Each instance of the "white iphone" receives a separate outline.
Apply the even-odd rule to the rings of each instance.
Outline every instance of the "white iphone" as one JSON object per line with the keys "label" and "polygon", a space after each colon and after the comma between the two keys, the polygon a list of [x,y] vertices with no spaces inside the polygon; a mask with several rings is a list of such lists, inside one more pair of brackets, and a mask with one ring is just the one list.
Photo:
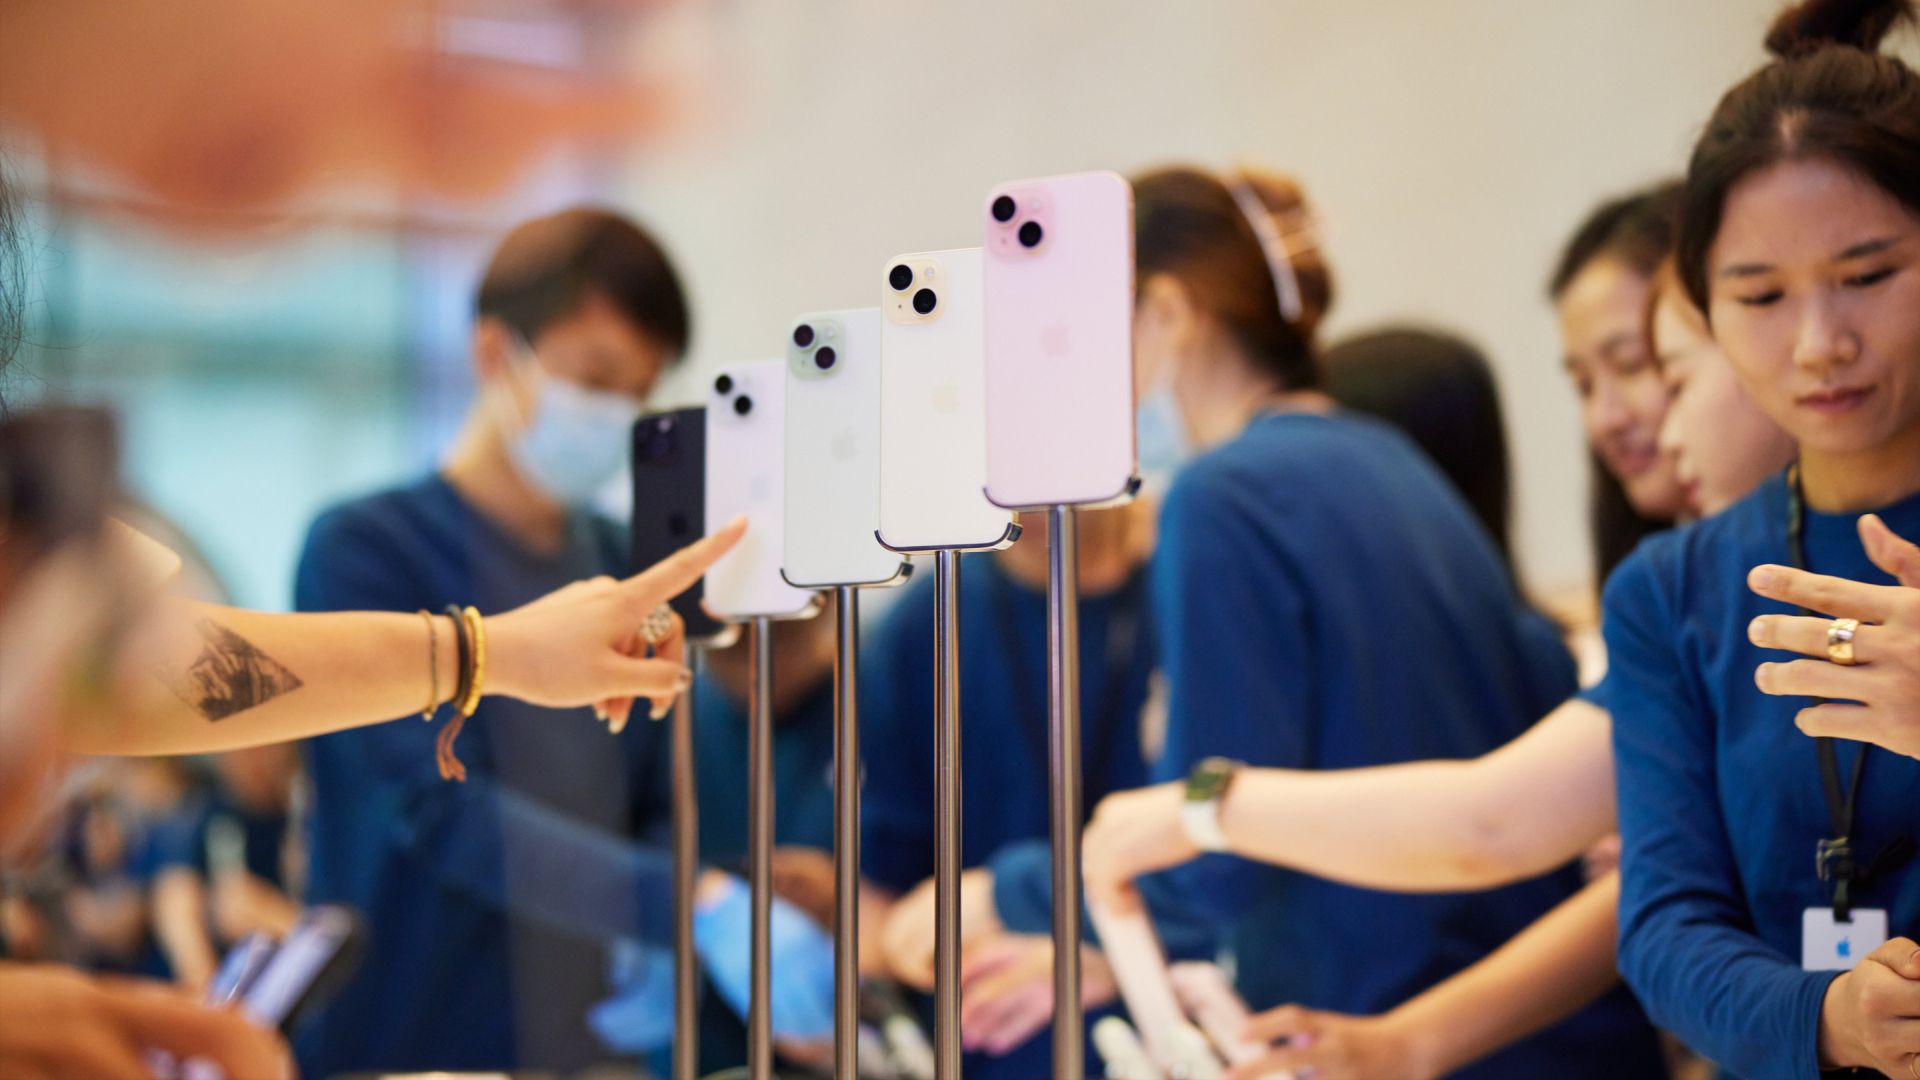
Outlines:
{"label": "white iphone", "polygon": [[795,321],[789,333],[786,362],[785,483],[786,499],[783,575],[790,584],[810,588],[895,584],[906,579],[909,563],[876,539],[880,523],[880,473],[881,315],[878,308],[807,313]]}
{"label": "white iphone", "polygon": [[790,585],[781,575],[783,557],[785,361],[773,359],[731,365],[721,370],[713,381],[707,411],[705,493],[706,518],[710,528],[722,526],[741,515],[748,517],[748,530],[737,546],[716,562],[705,575],[705,604],[716,617],[738,621],[758,617],[791,618],[812,614],[815,597],[811,591]]}
{"label": "white iphone", "polygon": [[1012,543],[1020,533],[1009,512],[989,501],[985,495],[987,454],[984,391],[984,302],[981,248],[905,254],[888,261],[883,285],[882,328],[880,540],[895,551],[1000,548]]}

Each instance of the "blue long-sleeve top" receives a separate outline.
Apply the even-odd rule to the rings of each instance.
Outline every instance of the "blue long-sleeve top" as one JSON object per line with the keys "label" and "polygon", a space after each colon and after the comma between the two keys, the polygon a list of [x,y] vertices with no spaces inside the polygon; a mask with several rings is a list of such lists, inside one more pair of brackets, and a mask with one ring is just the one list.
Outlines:
{"label": "blue long-sleeve top", "polygon": [[[439,726],[410,718],[313,739],[306,745],[314,798],[309,825],[309,901],[348,903],[363,913],[371,936],[358,972],[295,1042],[303,1073],[318,1076],[361,1070],[554,1068],[568,1071],[608,1057],[582,1021],[587,1009],[608,992],[604,942],[617,936],[670,944],[672,919],[665,727],[640,719],[616,738],[585,709],[555,710],[489,696],[466,726],[455,748],[469,770],[466,784],[441,780],[432,749]],[[570,523],[561,549],[550,557],[529,551],[464,502],[442,478],[433,478],[329,509],[313,525],[300,563],[295,598],[300,610],[440,610],[449,603],[474,604],[486,616],[503,612],[577,579],[625,571],[625,540],[616,526],[581,516]]]}
{"label": "blue long-sleeve top", "polygon": [[[962,788],[962,864],[994,869],[1000,917],[1013,929],[1046,934],[1050,923],[1047,842],[1050,829],[1046,596],[1011,579],[993,555],[963,555],[959,594]],[[873,630],[863,649],[861,711],[863,763],[862,866],[867,878],[904,892],[932,875],[934,854],[934,581],[918,577]],[[1083,815],[1108,793],[1143,784],[1147,771],[1141,743],[1153,663],[1153,638],[1147,624],[1142,575],[1137,573],[1124,586],[1103,595],[1083,594],[1080,609]],[[965,1055],[965,1075],[984,1079],[1044,1077],[1051,1068],[1049,1029],[1004,1056]]]}
{"label": "blue long-sleeve top", "polygon": [[[1280,413],[1255,418],[1238,437],[1196,459],[1178,474],[1163,507],[1152,581],[1153,618],[1169,690],[1167,749],[1155,766],[1156,779],[1178,780],[1202,758],[1218,755],[1260,766],[1333,769],[1480,755],[1512,739],[1576,690],[1575,663],[1555,634],[1518,597],[1489,537],[1438,470],[1398,431],[1350,414]],[[1157,917],[1168,902],[1220,923],[1237,962],[1237,989],[1255,1010],[1289,1002],[1353,1014],[1388,1009],[1479,960],[1582,886],[1575,866],[1483,894],[1406,895],[1357,888],[1218,854],[1142,881]],[[1620,994],[1459,1073],[1471,1077],[1659,1076],[1663,1071],[1653,1033],[1631,1000]]]}
{"label": "blue long-sleeve top", "polygon": [[[1833,834],[1814,743],[1792,723],[1807,700],[1763,695],[1753,683],[1757,664],[1797,658],[1750,645],[1747,624],[1761,613],[1796,613],[1747,589],[1747,573],[1759,564],[1792,565],[1787,539],[1788,486],[1781,476],[1720,515],[1646,542],[1616,571],[1604,597],[1623,857],[1619,960],[1623,974],[1656,1021],[1731,1072],[1751,1078],[1816,1077],[1818,1015],[1831,974],[1800,969],[1800,932],[1804,910],[1832,903],[1828,887],[1815,876],[1815,842]],[[1895,837],[1920,835],[1920,763],[1882,750],[1870,752],[1853,832],[1854,850],[1863,865]],[[1867,559],[1856,533],[1858,515],[1807,513],[1805,543],[1809,570],[1877,584],[1892,582]],[[1893,936],[1920,931],[1920,869],[1911,863],[1855,895],[1858,906],[1887,908]],[[1900,535],[1920,537],[1920,495],[1879,511]],[[1844,790],[1861,744],[1840,743],[1840,778]]]}

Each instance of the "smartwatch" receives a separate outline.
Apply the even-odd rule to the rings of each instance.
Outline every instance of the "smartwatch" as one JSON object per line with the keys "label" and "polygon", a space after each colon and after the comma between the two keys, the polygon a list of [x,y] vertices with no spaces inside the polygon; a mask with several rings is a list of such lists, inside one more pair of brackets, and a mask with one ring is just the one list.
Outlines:
{"label": "smartwatch", "polygon": [[1207,852],[1225,852],[1230,848],[1220,821],[1222,801],[1235,775],[1245,763],[1220,757],[1209,757],[1197,763],[1187,777],[1181,813],[1182,826],[1188,838],[1201,850]]}

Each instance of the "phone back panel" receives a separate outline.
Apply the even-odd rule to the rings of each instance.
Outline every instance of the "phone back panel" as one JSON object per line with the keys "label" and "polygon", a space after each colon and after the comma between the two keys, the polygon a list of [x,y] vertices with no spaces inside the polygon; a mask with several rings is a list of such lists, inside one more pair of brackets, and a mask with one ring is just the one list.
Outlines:
{"label": "phone back panel", "polygon": [[716,616],[737,621],[759,616],[790,617],[806,613],[813,593],[788,584],[781,576],[783,550],[785,377],[784,360],[772,359],[732,365],[722,369],[711,384],[707,423],[706,506],[709,531],[743,514],[748,518],[748,530],[738,545],[710,568],[706,576],[706,605]]}
{"label": "phone back panel", "polygon": [[1132,339],[1134,307],[1133,210],[1130,184],[1115,172],[1092,172],[1002,184],[989,193],[985,209],[985,341],[987,492],[994,503],[1016,507],[1108,503],[1131,494],[1136,469]]}
{"label": "phone back panel", "polygon": [[880,310],[870,308],[806,314],[796,321],[788,339],[786,378],[785,474],[786,494],[784,572],[788,582],[813,588],[891,583],[902,578],[903,558],[877,541],[880,518]]}
{"label": "phone back panel", "polygon": [[[637,571],[651,566],[705,534],[705,438],[706,408],[694,407],[641,416],[634,426],[632,464],[633,504],[631,531],[632,567]],[[706,614],[701,605],[704,591],[704,578],[669,602],[683,621],[689,639],[701,643],[725,634],[727,628]]]}
{"label": "phone back panel", "polygon": [[[982,268],[981,248],[908,254],[889,261],[882,302],[881,465],[880,534],[887,546],[901,550],[1001,547],[1017,535],[1008,512],[987,501]],[[936,298],[929,313],[916,310],[913,298],[929,290]],[[891,278],[903,266],[911,270],[912,281],[902,289]]]}

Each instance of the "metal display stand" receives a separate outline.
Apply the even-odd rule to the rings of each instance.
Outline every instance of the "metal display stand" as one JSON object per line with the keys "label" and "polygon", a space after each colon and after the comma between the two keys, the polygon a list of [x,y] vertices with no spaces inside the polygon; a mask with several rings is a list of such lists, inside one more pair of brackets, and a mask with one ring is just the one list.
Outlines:
{"label": "metal display stand", "polygon": [[1084,1017],[1080,989],[1080,946],[1082,939],[1080,892],[1081,748],[1078,561],[1075,508],[1067,504],[1048,507],[1049,582],[1048,607],[1052,889],[1052,933],[1054,948],[1053,1076],[1076,1077],[1085,1075]]}
{"label": "metal display stand", "polygon": [[[696,1080],[698,1073],[698,1051],[699,973],[693,933],[693,910],[698,861],[697,790],[693,733],[693,711],[690,689],[676,697],[671,723],[673,774],[671,795],[673,839],[672,843],[675,914],[674,948],[675,968],[673,1066],[674,1080]],[[697,646],[688,650],[689,667],[697,673],[703,651]]]}
{"label": "metal display stand", "polygon": [[937,1080],[961,1080],[959,956],[961,917],[959,897],[961,821],[960,691],[958,658],[959,636],[959,551],[944,548],[936,553],[935,699],[936,703],[935,774],[936,823],[935,898],[935,1047]]}
{"label": "metal display stand", "polygon": [[851,1080],[858,1077],[860,977],[858,952],[860,763],[857,703],[858,643],[858,589],[850,586],[836,587],[835,733],[833,775],[834,800],[835,938],[835,1012],[834,1045],[835,1076]]}
{"label": "metal display stand", "polygon": [[751,620],[749,643],[750,686],[749,705],[749,878],[751,894],[751,934],[750,1001],[748,1013],[748,1063],[751,1080],[773,1080],[773,1047],[770,998],[770,928],[774,818],[772,743],[772,619],[760,615]]}

